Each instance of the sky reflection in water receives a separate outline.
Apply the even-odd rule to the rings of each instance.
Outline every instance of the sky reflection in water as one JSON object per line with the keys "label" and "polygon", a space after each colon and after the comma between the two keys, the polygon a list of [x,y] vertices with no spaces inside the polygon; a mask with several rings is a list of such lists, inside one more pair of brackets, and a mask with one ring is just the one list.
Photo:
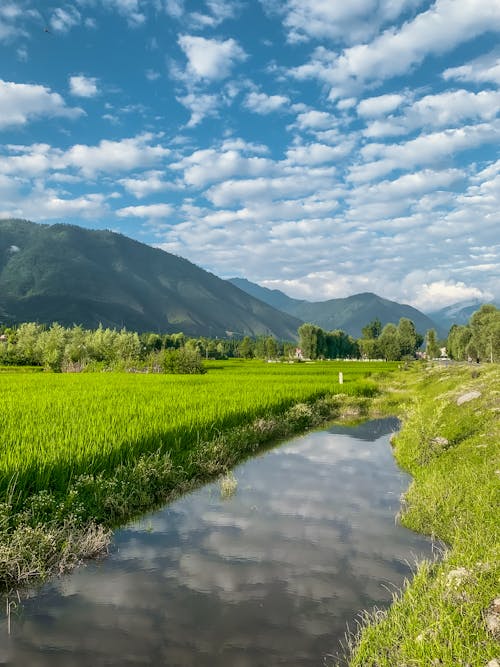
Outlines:
{"label": "sky reflection in water", "polygon": [[409,477],[396,468],[387,440],[398,424],[393,418],[368,422],[355,428],[337,426],[296,439],[246,463],[233,471],[238,482],[237,493],[229,499],[222,499],[218,484],[209,485],[117,532],[110,557],[103,562],[90,564],[69,576],[51,582],[25,603],[12,620],[12,633],[8,637],[5,619],[0,626],[0,664],[61,667],[147,665],[233,667],[311,666],[324,664],[325,656],[335,652],[349,622],[352,628],[358,610],[384,604],[391,598],[386,586],[400,585],[409,570],[407,563],[432,552],[429,541],[394,524],[401,491],[408,487]]}

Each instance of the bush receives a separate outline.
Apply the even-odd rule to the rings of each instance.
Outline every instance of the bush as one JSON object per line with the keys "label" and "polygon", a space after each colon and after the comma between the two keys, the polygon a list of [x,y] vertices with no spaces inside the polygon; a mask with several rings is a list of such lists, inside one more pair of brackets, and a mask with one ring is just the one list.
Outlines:
{"label": "bush", "polygon": [[183,374],[203,374],[207,372],[203,365],[201,356],[198,351],[184,348],[173,350],[165,350],[162,365],[164,373]]}

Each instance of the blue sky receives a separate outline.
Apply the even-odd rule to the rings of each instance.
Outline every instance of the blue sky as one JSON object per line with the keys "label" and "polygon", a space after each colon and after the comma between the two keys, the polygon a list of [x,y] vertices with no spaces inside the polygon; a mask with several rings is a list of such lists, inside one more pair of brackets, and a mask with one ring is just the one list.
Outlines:
{"label": "blue sky", "polygon": [[241,276],[297,297],[319,300],[369,291],[430,311],[461,300],[500,300],[500,47],[500,0],[196,0],[75,0],[71,3],[34,0],[2,0],[0,7],[0,216],[112,229],[185,257],[222,277]]}

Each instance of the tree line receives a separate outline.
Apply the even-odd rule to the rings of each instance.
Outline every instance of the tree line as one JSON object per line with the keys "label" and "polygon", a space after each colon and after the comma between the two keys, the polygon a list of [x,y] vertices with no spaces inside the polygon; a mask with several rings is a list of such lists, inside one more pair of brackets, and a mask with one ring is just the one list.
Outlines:
{"label": "tree line", "polygon": [[401,318],[398,324],[388,323],[383,328],[380,320],[376,319],[365,326],[362,330],[362,337],[356,340],[341,330],[336,330],[328,332],[313,324],[304,324],[299,329],[299,346],[304,357],[311,359],[332,358],[362,358],[391,360],[413,359],[421,345],[424,339],[416,330],[413,322],[407,318]]}
{"label": "tree line", "polygon": [[[361,338],[356,339],[341,330],[326,331],[314,324],[304,323],[298,330],[299,343],[277,340],[271,336],[229,338],[188,337],[181,333],[164,334],[131,332],[124,329],[120,331],[100,326],[96,330],[85,329],[80,326],[66,327],[54,323],[50,327],[32,322],[21,324],[16,327],[0,327],[0,365],[24,365],[41,366],[54,371],[71,371],[109,369],[151,372],[203,372],[202,359],[252,358],[261,359],[383,359],[393,361],[415,358],[424,341],[424,337],[416,331],[414,323],[409,318],[401,318],[397,324],[389,323],[383,326],[377,318],[363,327]],[[441,348],[446,346],[448,354],[453,360],[500,361],[500,310],[492,305],[483,305],[471,318],[467,325],[451,327],[447,340],[440,342],[434,329],[426,331],[425,348],[428,358],[440,357]]]}
{"label": "tree line", "polygon": [[94,330],[85,329],[80,326],[64,327],[57,323],[47,326],[32,322],[28,322],[12,328],[0,327],[0,365],[41,366],[54,371],[71,371],[107,369],[129,369],[156,372],[200,372],[202,359],[253,358],[277,358],[287,356],[295,349],[295,343],[279,341],[270,336],[238,339],[234,338],[220,339],[186,337],[183,333],[166,334],[129,332],[125,329],[117,330],[100,326]]}

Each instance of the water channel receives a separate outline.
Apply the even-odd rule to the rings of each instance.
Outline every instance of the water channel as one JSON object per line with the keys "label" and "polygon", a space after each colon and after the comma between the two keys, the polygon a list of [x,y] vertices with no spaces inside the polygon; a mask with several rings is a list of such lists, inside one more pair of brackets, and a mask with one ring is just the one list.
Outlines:
{"label": "water channel", "polygon": [[69,667],[146,665],[176,667],[302,667],[330,665],[348,624],[353,628],[359,610],[388,605],[391,589],[411,573],[408,564],[431,553],[430,541],[395,524],[400,494],[408,485],[410,478],[395,466],[389,442],[390,434],[397,429],[397,421],[390,418],[366,422],[355,427],[335,426],[294,439],[239,466],[233,471],[238,484],[234,495],[224,499],[218,483],[210,484],[116,532],[109,558],[87,564],[70,575],[55,579],[24,601],[12,616],[9,636],[6,617],[0,622],[0,664],[35,667]]}

